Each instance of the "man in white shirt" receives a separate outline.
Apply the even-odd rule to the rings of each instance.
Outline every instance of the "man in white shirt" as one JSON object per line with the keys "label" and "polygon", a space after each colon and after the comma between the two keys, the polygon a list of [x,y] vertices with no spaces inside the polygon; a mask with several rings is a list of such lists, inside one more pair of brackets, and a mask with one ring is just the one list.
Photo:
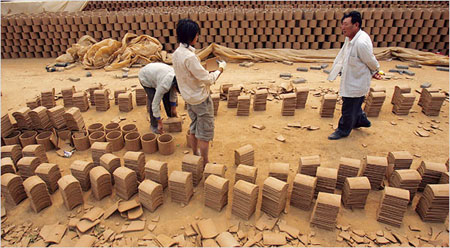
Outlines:
{"label": "man in white shirt", "polygon": [[371,124],[361,107],[367,92],[369,91],[371,78],[381,79],[381,75],[378,72],[379,68],[379,64],[374,55],[372,42],[369,35],[361,29],[362,20],[360,12],[353,11],[343,16],[341,28],[344,36],[346,36],[344,44],[334,61],[332,69],[327,80],[334,80],[341,73],[341,80],[339,93],[343,98],[342,113],[338,127],[327,139],[336,140],[348,136],[353,128],[366,127],[370,127]]}
{"label": "man in white shirt", "polygon": [[[209,142],[214,138],[214,112],[213,105],[210,94],[210,85],[214,84],[223,71],[226,66],[225,62],[219,62],[219,69],[213,72],[208,72],[201,64],[199,59],[195,54],[195,50],[193,47],[197,41],[200,29],[197,23],[189,19],[183,19],[178,22],[176,31],[179,46],[173,54],[172,59],[173,66],[176,76],[181,95],[187,104],[188,113],[192,121],[190,125],[190,140],[194,155],[199,155],[203,157],[204,164],[208,163]],[[201,151],[198,153],[197,147]]]}
{"label": "man in white shirt", "polygon": [[152,132],[162,134],[163,130],[160,108],[161,99],[163,101],[167,117],[176,117],[177,115],[176,109],[177,99],[177,91],[179,92],[174,70],[171,66],[163,63],[149,63],[139,71],[138,77],[140,82],[147,94],[147,107],[149,112]]}

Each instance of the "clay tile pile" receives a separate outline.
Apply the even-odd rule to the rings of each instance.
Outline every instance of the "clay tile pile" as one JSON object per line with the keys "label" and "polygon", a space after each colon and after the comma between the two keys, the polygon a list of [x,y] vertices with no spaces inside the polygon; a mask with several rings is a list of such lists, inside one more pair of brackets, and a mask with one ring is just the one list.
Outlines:
{"label": "clay tile pile", "polygon": [[40,161],[39,158],[35,157],[23,157],[17,162],[17,166],[19,174],[22,178],[24,180],[31,176],[35,175],[35,171],[38,166],[40,165]]}
{"label": "clay tile pile", "polygon": [[109,93],[106,89],[100,89],[94,91],[94,97],[95,101],[96,111],[106,111],[110,108]]}
{"label": "clay tile pile", "polygon": [[296,93],[290,93],[286,94],[283,94],[280,96],[282,100],[282,106],[281,113],[282,111],[282,116],[294,116],[295,114],[296,104],[297,100],[296,97]]}
{"label": "clay tile pile", "polygon": [[27,197],[27,196],[24,189],[23,182],[22,178],[19,176],[15,174],[10,173],[6,173],[1,175],[1,193],[3,197],[5,197],[6,202],[13,205],[17,205],[18,204]]}
{"label": "clay tile pile", "polygon": [[142,88],[137,88],[135,92],[136,92],[136,105],[139,106],[143,106],[147,105],[147,96],[145,90]]}
{"label": "clay tile pile", "polygon": [[235,174],[235,183],[239,181],[239,180],[243,180],[253,184],[256,182],[258,168],[253,166],[243,165],[245,164],[239,164],[236,169]]}
{"label": "clay tile pile", "polygon": [[358,174],[360,168],[361,162],[360,160],[351,158],[341,157],[340,160],[338,171],[338,175],[336,184],[336,188],[338,189],[342,189],[344,182],[347,177],[356,177]]}
{"label": "clay tile pile", "polygon": [[[96,104],[95,91],[98,90],[103,89],[103,86],[101,84],[95,83],[88,88],[89,94],[89,100],[92,106],[95,106]],[[98,92],[101,93],[103,92]],[[107,92],[106,94],[108,94]],[[108,96],[109,98],[109,95]]]}
{"label": "clay tile pile", "polygon": [[358,208],[363,209],[365,208],[366,200],[371,188],[370,183],[367,177],[347,177],[345,180],[342,191],[342,202],[345,208]]}
{"label": "clay tile pile", "polygon": [[78,92],[74,93],[72,97],[73,99],[73,103],[74,107],[78,107],[81,112],[86,112],[89,108],[89,103],[87,93],[84,91],[80,92]]}
{"label": "clay tile pile", "polygon": [[395,170],[392,174],[389,180],[389,185],[392,187],[400,188],[408,190],[410,193],[410,202],[412,202],[417,191],[420,183],[421,183],[422,178],[417,170],[409,169],[402,169],[400,170]]}
{"label": "clay tile pile", "polygon": [[422,106],[423,108],[424,99],[430,96],[431,93],[439,93],[440,91],[440,89],[438,88],[422,88],[422,90],[420,94],[419,100],[417,104],[418,106]]}
{"label": "clay tile pile", "polygon": [[269,166],[269,177],[273,177],[285,182],[287,182],[289,171],[289,164],[287,163],[282,163],[276,162],[278,163],[271,163]]}
{"label": "clay tile pile", "polygon": [[227,107],[230,108],[236,108],[238,104],[238,98],[240,94],[241,90],[241,87],[239,86],[233,86],[228,89]]}
{"label": "clay tile pile", "polygon": [[250,112],[250,95],[244,95],[238,97],[237,114],[237,116],[249,116]]}
{"label": "clay tile pile", "polygon": [[153,212],[161,205],[163,204],[163,189],[162,185],[151,180],[146,179],[140,183],[138,188],[139,196],[139,202],[146,208],[150,211]]}
{"label": "clay tile pile", "polygon": [[55,106],[56,106],[55,97],[55,92],[54,88],[53,88],[49,90],[45,90],[41,92],[41,105],[47,108],[51,108]]}
{"label": "clay tile pile", "polygon": [[203,157],[189,154],[188,154],[183,157],[182,162],[182,171],[192,173],[193,183],[194,186],[197,186],[200,182],[203,176],[204,165],[203,164]]}
{"label": "clay tile pile", "polygon": [[129,151],[124,154],[123,160],[124,158],[124,166],[131,169],[135,171],[137,176],[138,180],[141,181],[144,179],[145,173],[144,175],[145,160],[145,156],[143,152],[137,152]]}
{"label": "clay tile pile", "polygon": [[111,194],[112,194],[112,188],[111,175],[104,167],[100,166],[96,166],[90,170],[89,175],[91,184],[92,192],[94,196],[97,200],[100,200],[105,197]]}
{"label": "clay tile pile", "polygon": [[248,144],[248,145],[243,146],[235,150],[234,154],[235,156],[235,165],[243,164],[253,166],[254,164],[254,149],[252,145]]}
{"label": "clay tile pile", "polygon": [[76,86],[69,86],[71,87],[66,87],[61,89],[61,93],[63,98],[63,103],[64,107],[68,108],[73,107],[74,107],[73,100],[73,94],[76,92],[75,87]]}
{"label": "clay tile pile", "polygon": [[205,205],[218,211],[220,211],[228,202],[228,194],[229,180],[219,176],[214,175],[210,175],[205,181],[204,185],[204,189]]}
{"label": "clay tile pile", "polygon": [[392,109],[392,112],[397,115],[408,115],[410,110],[412,107],[414,103],[416,96],[412,93],[401,93],[397,98]]}
{"label": "clay tile pile", "polygon": [[203,174],[205,180],[207,179],[209,175],[216,175],[225,178],[226,166],[222,164],[208,163],[205,166],[205,168]]}
{"label": "clay tile pile", "polygon": [[32,122],[34,129],[40,129],[47,130],[52,127],[52,123],[51,123],[47,112],[47,108],[43,106],[39,106],[34,109],[30,111],[29,115],[32,121]]}
{"label": "clay tile pile", "polygon": [[305,108],[305,107],[307,100],[309,92],[309,88],[307,87],[297,87],[295,88],[296,100],[296,109],[300,109]]}
{"label": "clay tile pile", "polygon": [[182,132],[182,118],[178,117],[171,117],[163,121],[163,127],[164,131],[172,133],[173,132]]}
{"label": "clay tile pile", "polygon": [[411,88],[409,86],[403,85],[399,85],[401,86],[396,85],[394,88],[394,92],[391,100],[391,104],[395,105],[398,101],[401,95],[401,94],[406,93],[411,93]]}
{"label": "clay tile pile", "polygon": [[421,96],[423,100],[422,101],[422,111],[425,115],[430,116],[439,116],[440,111],[443,104],[446,99],[446,97],[445,93],[435,92],[430,92],[423,88]]}
{"label": "clay tile pile", "polygon": [[397,188],[389,187],[385,187],[383,194],[381,198],[379,207],[377,213],[377,221],[394,226],[400,227],[402,223],[404,214],[406,212],[409,201],[409,194],[408,190]]}
{"label": "clay tile pile", "polygon": [[441,184],[449,184],[449,172],[444,172],[443,174],[442,172],[441,178],[439,182]]}
{"label": "clay tile pile", "polygon": [[95,166],[100,165],[100,157],[105,154],[110,153],[112,153],[112,144],[109,142],[94,142],[91,147],[92,157],[92,159]]}
{"label": "clay tile pile", "polygon": [[163,188],[164,190],[168,185],[168,166],[166,162],[164,162],[153,160],[149,160],[145,165],[144,171],[145,173],[145,179],[149,179],[160,184]]}
{"label": "clay tile pile", "polygon": [[221,246],[219,247],[237,247],[241,246],[240,244],[232,234],[228,232],[223,232],[219,234],[216,239],[218,244]]}
{"label": "clay tile pile", "polygon": [[211,94],[211,98],[213,102],[214,111],[214,115],[217,116],[220,100],[220,94],[218,93],[214,93],[216,94]]}
{"label": "clay tile pile", "polygon": [[317,175],[317,182],[315,190],[315,197],[317,197],[318,192],[334,193],[336,186],[337,176],[338,172],[337,169],[333,168],[318,167],[317,170],[316,177]]}
{"label": "clay tile pile", "polygon": [[[115,155],[110,153],[105,153],[107,154],[103,154],[100,158],[100,165],[102,166],[112,175],[117,168],[121,167],[121,163],[120,158]],[[112,176],[111,180],[114,185],[114,179]]]}
{"label": "clay tile pile", "polygon": [[84,120],[81,114],[80,109],[76,107],[72,107],[67,110],[66,111],[63,115],[64,118],[66,122],[66,124],[69,130],[76,130],[78,131],[85,130],[85,125]]}
{"label": "clay tile pile", "polygon": [[388,161],[388,175],[387,173],[388,179],[394,170],[398,170],[409,169],[413,161],[413,156],[407,151],[397,151],[393,152],[389,152],[387,157]]}
{"label": "clay tile pile", "polygon": [[253,110],[256,111],[264,111],[266,110],[266,106],[268,93],[267,89],[260,89],[255,92],[253,104]]}
{"label": "clay tile pile", "polygon": [[234,185],[233,190],[232,213],[237,216],[246,220],[248,220],[253,214],[255,212],[257,203],[259,190],[259,186],[252,183],[247,182],[243,180],[240,180]]}
{"label": "clay tile pile", "polygon": [[300,157],[299,164],[298,173],[307,175],[316,177],[317,167],[321,166],[320,165],[320,157],[319,155],[315,155],[313,156],[306,156]]}
{"label": "clay tile pile", "polygon": [[334,115],[335,108],[337,100],[337,95],[335,94],[325,94],[322,99],[321,101],[320,116],[323,117],[332,118]]}
{"label": "clay tile pile", "polygon": [[192,173],[180,171],[174,171],[170,174],[169,179],[169,185],[170,195],[173,202],[183,203],[183,204],[187,205],[189,202],[193,194],[193,186]]}
{"label": "clay tile pile", "polygon": [[268,177],[264,182],[262,195],[262,199],[261,210],[270,215],[274,217],[278,217],[284,209],[286,201],[288,187],[287,183],[277,179],[273,177]]}
{"label": "clay tile pile", "polygon": [[12,113],[12,115],[15,119],[17,123],[18,128],[21,129],[28,129],[28,130],[32,128],[32,121],[30,117],[29,118],[29,114],[31,110],[29,107],[23,107]]}
{"label": "clay tile pile", "polygon": [[335,227],[337,221],[337,217],[340,209],[341,196],[336,194],[332,194],[323,192],[319,192],[318,197],[311,216],[311,224],[316,226],[316,227],[328,230],[333,230]]}
{"label": "clay tile pile", "polygon": [[80,160],[76,160],[74,161],[73,161],[70,167],[71,174],[78,180],[80,184],[83,191],[85,191],[89,190],[90,186],[90,181],[89,174],[91,169],[94,168],[94,164],[91,162]]}
{"label": "clay tile pile", "polygon": [[36,168],[35,172],[37,176],[38,176],[46,183],[48,190],[50,194],[54,193],[58,188],[58,181],[61,177],[61,173],[59,168],[57,164],[47,163],[42,163]]}
{"label": "clay tile pile", "polygon": [[27,195],[30,200],[31,206],[33,210],[37,213],[41,211],[43,209],[47,207],[52,205],[51,199],[46,185],[44,181],[37,176],[32,176],[28,178],[23,182],[23,184],[24,188]]}
{"label": "clay tile pile", "polygon": [[314,197],[315,188],[317,183],[317,178],[308,175],[300,174],[296,174],[295,178],[294,178],[290,204],[295,207],[305,210],[309,210],[311,206],[312,201]]}
{"label": "clay tile pile", "polygon": [[114,104],[117,105],[119,104],[119,95],[123,93],[126,93],[127,92],[127,88],[125,87],[123,88],[114,90]]}
{"label": "clay tile pile", "polygon": [[1,167],[0,172],[1,170],[1,175],[6,174],[4,173],[9,173],[16,174],[16,168],[13,161],[10,157],[4,157],[6,158],[2,158],[1,161],[0,165]]}
{"label": "clay tile pile", "polygon": [[378,117],[381,110],[383,104],[386,98],[386,93],[384,92],[371,92],[373,91],[369,92],[369,93],[365,103],[364,109],[363,109],[367,116],[368,117]]}
{"label": "clay tile pile", "polygon": [[133,108],[132,97],[132,93],[130,92],[125,92],[127,93],[122,93],[118,95],[118,97],[119,111],[124,112],[129,112],[134,109]]}
{"label": "clay tile pile", "polygon": [[126,200],[130,199],[137,191],[138,184],[137,183],[137,179],[136,172],[128,168],[124,167],[120,167],[115,170],[113,174],[114,178],[114,183],[115,181],[114,187],[118,196]]}
{"label": "clay tile pile", "polygon": [[23,157],[37,157],[41,163],[45,163],[48,162],[48,157],[47,159],[46,151],[44,146],[40,144],[31,144],[33,145],[28,145],[23,148],[22,151]]}
{"label": "clay tile pile", "polygon": [[14,164],[18,164],[16,163],[23,157],[21,145],[16,144],[14,145],[1,146],[1,156],[2,158],[6,157],[10,157],[13,160]]}
{"label": "clay tile pile", "polygon": [[66,122],[63,116],[65,112],[64,107],[60,105],[55,106],[55,107],[48,109],[48,115],[52,125],[57,129],[61,129],[65,127],[66,127]]}
{"label": "clay tile pile", "polygon": [[74,176],[70,175],[65,175],[58,180],[58,184],[64,203],[64,204],[68,210],[72,210],[75,207],[81,204],[83,204],[83,199],[82,190],[80,184],[80,183]]}
{"label": "clay tile pile", "polygon": [[449,184],[434,184],[432,185],[428,185],[426,186],[422,196],[419,201],[416,207],[416,211],[419,215],[423,221],[430,222],[439,222],[443,223],[445,221],[449,211]]}
{"label": "clay tile pile", "polygon": [[2,137],[6,137],[10,135],[13,131],[13,126],[10,119],[8,114],[6,113],[7,114],[3,114],[1,118],[1,135]]}
{"label": "clay tile pile", "polygon": [[371,186],[372,189],[377,190],[379,189],[386,173],[387,167],[387,158],[385,157],[367,156],[363,165],[362,172],[362,176],[366,176],[369,179]]}
{"label": "clay tile pile", "polygon": [[422,180],[420,184],[418,189],[419,191],[423,191],[426,185],[429,184],[438,184],[442,173],[446,172],[448,170],[447,169],[444,163],[436,163],[432,162],[422,161],[420,165],[417,170],[422,178]]}

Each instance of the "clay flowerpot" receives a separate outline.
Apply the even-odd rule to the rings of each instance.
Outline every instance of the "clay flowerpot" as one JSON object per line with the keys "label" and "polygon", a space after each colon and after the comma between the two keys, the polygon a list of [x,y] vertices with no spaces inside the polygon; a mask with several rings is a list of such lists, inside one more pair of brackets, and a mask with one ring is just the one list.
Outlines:
{"label": "clay flowerpot", "polygon": [[104,131],[104,125],[101,123],[95,123],[88,126],[88,133],[91,134],[97,131]]}
{"label": "clay flowerpot", "polygon": [[112,122],[110,123],[105,126],[105,131],[107,135],[109,132],[116,131],[120,131],[121,129],[120,130],[120,125],[118,123]]}
{"label": "clay flowerpot", "polygon": [[138,132],[129,132],[131,133],[127,133],[124,138],[125,140],[125,149],[129,151],[137,151],[141,150],[141,146],[140,135]]}
{"label": "clay flowerpot", "polygon": [[88,136],[84,133],[80,132],[72,134],[72,137],[74,145],[77,151],[82,151],[86,150],[90,148],[90,144]]}
{"label": "clay flowerpot", "polygon": [[19,137],[21,134],[21,132],[17,130],[16,130],[11,133],[11,134],[6,137],[3,138],[5,145],[10,145],[19,144],[19,145],[21,144],[19,138]]}
{"label": "clay flowerpot", "polygon": [[175,145],[173,136],[169,134],[162,134],[164,135],[160,135],[157,140],[158,142],[158,149],[161,155],[169,155],[175,152]]}
{"label": "clay flowerpot", "polygon": [[131,132],[136,132],[138,131],[136,125],[134,124],[127,124],[123,126],[122,129],[123,136],[125,137],[126,135],[127,134]]}
{"label": "clay flowerpot", "polygon": [[106,140],[105,136],[105,132],[103,131],[97,131],[95,132],[90,134],[89,137],[89,141],[91,145],[95,142],[105,142]]}
{"label": "clay flowerpot", "polygon": [[124,146],[124,141],[123,136],[121,131],[116,130],[108,133],[107,132],[106,139],[108,143],[109,141],[112,145],[112,151],[117,151],[121,150]]}
{"label": "clay flowerpot", "polygon": [[23,147],[24,147],[31,144],[36,144],[36,140],[37,132],[35,131],[26,131],[20,135],[19,138],[20,142],[22,146]]}
{"label": "clay flowerpot", "polygon": [[50,139],[53,133],[50,131],[45,131],[47,132],[43,132],[36,136],[36,140],[38,144],[40,144],[44,146],[46,151],[49,151],[55,148],[55,147],[51,140]]}
{"label": "clay flowerpot", "polygon": [[141,136],[141,142],[142,148],[144,153],[148,153],[149,154],[154,153],[158,150],[157,141],[157,135],[153,133],[147,133]]}

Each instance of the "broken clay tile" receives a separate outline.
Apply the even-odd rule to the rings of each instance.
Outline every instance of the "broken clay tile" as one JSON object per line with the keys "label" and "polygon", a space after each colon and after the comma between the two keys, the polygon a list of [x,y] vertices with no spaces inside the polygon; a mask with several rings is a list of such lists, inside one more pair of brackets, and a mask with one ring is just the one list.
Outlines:
{"label": "broken clay tile", "polygon": [[156,229],[157,225],[155,224],[150,223],[147,227],[149,231],[150,230],[152,232]]}
{"label": "broken clay tile", "polygon": [[104,214],[104,210],[102,208],[96,207],[94,207],[81,217],[81,220],[84,219],[90,220],[92,222],[98,219]]}
{"label": "broken clay tile", "polygon": [[120,201],[118,207],[119,212],[123,213],[127,211],[137,207],[140,206],[140,203],[135,200],[137,199],[132,199],[134,200],[124,201]]}
{"label": "broken clay tile", "polygon": [[92,247],[95,242],[97,239],[96,237],[89,235],[82,235],[79,240],[75,243],[74,247]]}
{"label": "broken clay tile", "polygon": [[280,136],[276,137],[276,141],[277,140],[281,142],[285,142],[286,140],[282,135],[278,135]]}
{"label": "broken clay tile", "polygon": [[137,219],[143,215],[143,210],[141,206],[139,206],[137,207],[127,211],[127,216],[129,220],[133,220]]}
{"label": "broken clay tile", "polygon": [[119,202],[116,202],[107,209],[106,210],[104,214],[104,219],[106,219],[110,217],[114,212],[118,210],[118,206]]}
{"label": "broken clay tile", "polygon": [[145,226],[145,221],[132,221],[123,232],[127,232],[140,231],[144,230]]}
{"label": "broken clay tile", "polygon": [[54,225],[47,225],[43,226],[39,233],[39,235],[43,238],[46,243],[59,243],[64,235],[68,226],[64,225],[52,224]]}

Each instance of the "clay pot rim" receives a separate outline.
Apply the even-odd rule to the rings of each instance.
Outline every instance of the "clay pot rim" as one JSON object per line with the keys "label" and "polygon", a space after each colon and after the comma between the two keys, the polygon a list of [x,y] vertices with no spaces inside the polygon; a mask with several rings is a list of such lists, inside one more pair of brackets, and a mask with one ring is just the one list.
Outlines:
{"label": "clay pot rim", "polygon": [[[169,134],[163,134],[161,135],[157,138],[157,139],[159,143],[166,144],[172,141],[173,141],[173,136]],[[166,137],[170,137],[170,139],[166,141],[161,140],[161,138],[165,138]]]}
{"label": "clay pot rim", "polygon": [[123,126],[122,129],[124,131],[132,131],[136,129],[137,131],[137,126],[134,124],[127,124]]}
{"label": "clay pot rim", "polygon": [[[155,141],[158,137],[159,136],[154,133],[148,132],[150,133],[146,133],[141,136],[141,140],[145,142],[148,142]],[[150,136],[149,135],[154,137],[150,139],[145,138],[148,136]]]}
{"label": "clay pot rim", "polygon": [[103,129],[104,127],[102,123],[94,123],[88,126],[88,130],[96,130]]}
{"label": "clay pot rim", "polygon": [[24,132],[18,137],[21,139],[32,138],[32,137],[37,135],[38,134],[37,131],[31,130],[29,130]]}
{"label": "clay pot rim", "polygon": [[[6,137],[3,139],[10,139],[15,138],[21,135],[22,134],[21,131],[17,130],[13,130],[11,133],[11,134],[10,134]],[[13,135],[15,133],[19,133],[15,135]]]}
{"label": "clay pot rim", "polygon": [[[83,138],[88,138],[88,135],[86,133],[78,132],[73,134],[72,133],[72,138],[76,140],[85,139]],[[78,134],[82,134],[85,136],[79,137],[74,136],[76,135],[80,135]]]}
{"label": "clay pot rim", "polygon": [[[90,140],[91,139],[99,139],[103,137],[105,137],[105,132],[103,131],[96,131],[92,133],[89,135]],[[98,135],[96,134],[101,134],[101,136],[95,137],[93,137]]]}
{"label": "clay pot rim", "polygon": [[[140,135],[138,132],[129,132],[131,133],[127,133],[124,138],[129,141],[134,140],[132,141],[140,139],[141,136]],[[132,137],[132,136],[136,136],[137,137]]]}
{"label": "clay pot rim", "polygon": [[47,131],[43,132],[39,134],[36,136],[36,140],[44,140],[48,138],[52,135],[52,132],[50,131]]}
{"label": "clay pot rim", "polygon": [[[114,131],[110,131],[107,135],[106,133],[106,139],[109,140],[116,140],[121,138],[122,136],[122,132],[117,130],[112,130]],[[115,135],[113,134],[118,134],[118,135],[114,137],[109,137],[111,136]],[[113,135],[111,135],[112,133]]]}
{"label": "clay pot rim", "polygon": [[[105,127],[106,130],[114,130],[118,128],[120,128],[120,127],[119,123],[111,122],[112,123],[108,123]],[[113,127],[110,126],[113,125]]]}

